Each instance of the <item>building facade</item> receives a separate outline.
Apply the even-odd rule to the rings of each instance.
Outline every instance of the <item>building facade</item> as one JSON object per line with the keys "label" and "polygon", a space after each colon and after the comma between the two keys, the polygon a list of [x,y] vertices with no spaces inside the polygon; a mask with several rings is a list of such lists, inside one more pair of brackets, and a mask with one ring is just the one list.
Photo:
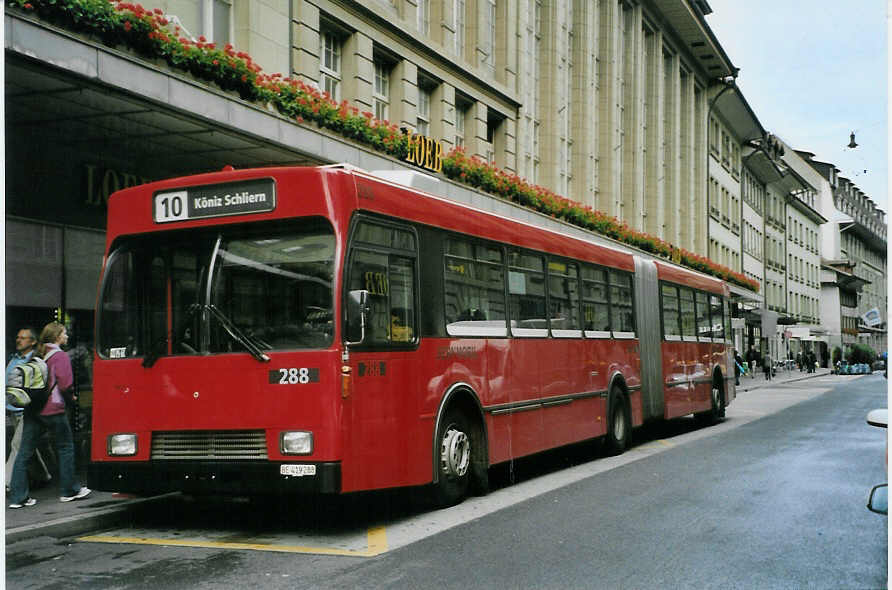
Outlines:
{"label": "building facade", "polygon": [[879,354],[888,350],[887,325],[888,320],[887,261],[887,224],[884,212],[849,179],[839,175],[839,171],[833,164],[817,161],[809,151],[799,153],[822,178],[826,187],[821,196],[822,207],[828,219],[820,234],[821,268],[821,323],[828,330],[830,346],[841,348],[843,354],[855,344],[865,344]]}
{"label": "building facade", "polygon": [[[770,321],[787,316],[812,326],[816,317],[813,233],[811,209],[808,181],[786,173],[776,142],[765,131],[734,83],[737,71],[704,19],[712,11],[705,0],[216,0],[150,0],[144,5],[165,14],[182,37],[245,51],[265,70],[296,78],[400,128],[436,139],[446,151],[457,146],[533,183],[608,214],[635,228],[745,274],[762,285],[759,293],[736,287],[739,347],[767,347],[775,357],[785,351],[785,341],[773,346],[777,329]],[[127,50],[44,22],[27,12],[12,8],[5,13],[6,130],[7,324],[42,324],[56,314],[69,322],[74,344],[90,354],[96,286],[105,242],[105,202],[113,191],[142,182],[234,166],[309,165],[345,162],[370,170],[413,167],[325,129],[296,122],[162,63],[148,61]],[[885,273],[885,260],[846,241],[839,252],[857,253],[862,274]],[[885,291],[876,286],[846,310],[848,319],[877,307],[885,313]]]}

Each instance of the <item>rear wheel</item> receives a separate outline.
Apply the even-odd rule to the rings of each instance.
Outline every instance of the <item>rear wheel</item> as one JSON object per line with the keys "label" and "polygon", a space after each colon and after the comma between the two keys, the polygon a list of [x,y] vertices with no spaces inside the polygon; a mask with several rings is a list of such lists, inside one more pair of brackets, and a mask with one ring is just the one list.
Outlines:
{"label": "rear wheel", "polygon": [[631,427],[627,404],[625,401],[625,397],[617,387],[612,388],[608,397],[608,414],[607,433],[605,439],[606,450],[612,454],[622,454],[626,449],[628,445]]}
{"label": "rear wheel", "polygon": [[710,396],[711,400],[711,407],[709,411],[694,416],[704,425],[713,425],[720,421],[725,415],[724,393],[721,378],[716,376],[712,384]]}
{"label": "rear wheel", "polygon": [[471,476],[472,450],[472,441],[478,440],[471,429],[470,422],[464,414],[455,410],[449,410],[445,416],[438,431],[437,439],[438,465],[438,481],[434,483],[433,492],[434,502],[439,506],[451,506],[462,500],[467,493]]}

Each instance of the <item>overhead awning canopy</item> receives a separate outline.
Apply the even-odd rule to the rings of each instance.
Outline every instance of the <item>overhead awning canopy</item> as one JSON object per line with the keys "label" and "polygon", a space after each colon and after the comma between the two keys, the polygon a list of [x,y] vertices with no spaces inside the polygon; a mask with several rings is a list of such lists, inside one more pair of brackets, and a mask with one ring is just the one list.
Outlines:
{"label": "overhead awning canopy", "polygon": [[732,302],[743,304],[752,304],[761,306],[764,301],[763,295],[751,290],[733,283],[728,283],[730,290],[730,298]]}
{"label": "overhead awning canopy", "polygon": [[680,38],[696,58],[699,64],[708,74],[717,78],[732,75],[736,76],[738,69],[734,66],[706,21],[704,14],[710,14],[711,10],[706,2],[701,0],[696,0],[692,2],[677,2],[665,3],[660,8],[663,15]]}
{"label": "overhead awning canopy", "polygon": [[880,326],[873,327],[867,326],[862,324],[858,326],[858,330],[859,334],[885,334],[887,331],[884,323]]}
{"label": "overhead awning canopy", "polygon": [[735,86],[732,92],[728,93],[715,103],[715,111],[719,113],[734,133],[738,135],[740,141],[744,142],[761,138],[765,135],[765,131],[755,114],[743,95],[739,87]]}
{"label": "overhead awning canopy", "polygon": [[764,184],[770,184],[779,180],[783,177],[782,171],[775,159],[772,159],[762,148],[744,145],[742,149],[743,163],[747,168],[758,180]]}
{"label": "overhead awning canopy", "polygon": [[856,220],[851,221],[841,222],[839,226],[840,232],[847,231],[854,234],[872,248],[878,251],[886,252],[886,240],[864,225]]}

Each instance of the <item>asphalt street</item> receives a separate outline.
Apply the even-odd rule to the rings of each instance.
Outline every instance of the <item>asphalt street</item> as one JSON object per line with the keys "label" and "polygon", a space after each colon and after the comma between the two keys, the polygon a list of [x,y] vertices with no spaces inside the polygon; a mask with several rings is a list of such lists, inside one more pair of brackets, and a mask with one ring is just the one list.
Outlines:
{"label": "asphalt street", "polygon": [[[35,536],[7,545],[7,585],[11,588],[48,588],[71,584],[92,588],[226,588],[256,586],[267,588],[785,588],[886,588],[887,518],[865,510],[868,488],[884,480],[885,431],[867,425],[864,419],[869,409],[886,406],[886,381],[880,376],[853,377],[824,375],[802,381],[776,382],[740,393],[723,424],[699,430],[688,418],[638,432],[635,446],[622,457],[603,457],[586,444],[494,470],[494,492],[449,509],[432,511],[419,505],[412,490],[325,501],[289,501],[265,506],[172,499],[148,504],[129,524],[88,537]],[[329,553],[306,546],[327,543]],[[292,536],[287,542],[276,541],[283,532]],[[204,544],[183,542],[204,537]]]}

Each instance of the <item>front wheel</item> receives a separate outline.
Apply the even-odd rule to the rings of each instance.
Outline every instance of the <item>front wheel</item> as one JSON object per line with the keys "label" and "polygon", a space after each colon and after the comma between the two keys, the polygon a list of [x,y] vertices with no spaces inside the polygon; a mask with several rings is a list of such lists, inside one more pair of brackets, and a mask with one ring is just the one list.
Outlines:
{"label": "front wheel", "polygon": [[442,422],[437,435],[438,468],[438,481],[433,484],[433,494],[435,504],[442,507],[454,505],[462,500],[467,493],[471,476],[472,444],[473,438],[468,419],[459,411],[449,411]]}

